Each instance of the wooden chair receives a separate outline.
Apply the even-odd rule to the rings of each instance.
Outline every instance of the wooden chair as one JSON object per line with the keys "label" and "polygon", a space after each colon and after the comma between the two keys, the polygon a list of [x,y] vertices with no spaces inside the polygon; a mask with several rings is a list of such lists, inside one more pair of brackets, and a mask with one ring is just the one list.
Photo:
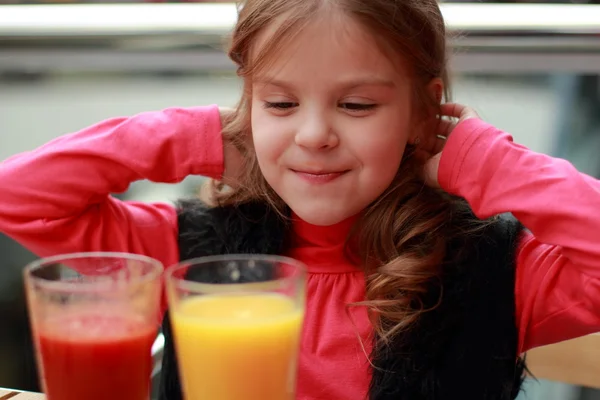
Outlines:
{"label": "wooden chair", "polygon": [[594,334],[575,339],[534,349],[527,353],[527,360],[528,366],[535,378],[565,383],[592,388],[600,389],[600,334]]}

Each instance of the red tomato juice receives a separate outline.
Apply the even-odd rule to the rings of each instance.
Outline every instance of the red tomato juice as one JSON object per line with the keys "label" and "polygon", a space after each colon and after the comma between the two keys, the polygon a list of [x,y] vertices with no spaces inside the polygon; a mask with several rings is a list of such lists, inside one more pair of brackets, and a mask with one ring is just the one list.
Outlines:
{"label": "red tomato juice", "polygon": [[152,368],[151,348],[156,335],[156,328],[128,318],[87,315],[84,316],[57,318],[38,327],[39,351],[43,367],[42,375],[47,400],[148,400],[150,391],[150,379]]}

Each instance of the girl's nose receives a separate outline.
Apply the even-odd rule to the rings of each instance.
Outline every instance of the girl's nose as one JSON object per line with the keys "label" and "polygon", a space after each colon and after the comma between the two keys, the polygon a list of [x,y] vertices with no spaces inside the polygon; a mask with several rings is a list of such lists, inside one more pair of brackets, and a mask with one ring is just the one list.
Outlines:
{"label": "girl's nose", "polygon": [[332,148],[338,145],[339,139],[327,118],[323,113],[316,113],[316,112],[305,117],[301,125],[296,132],[295,139],[295,143],[299,146],[314,150],[327,149]]}

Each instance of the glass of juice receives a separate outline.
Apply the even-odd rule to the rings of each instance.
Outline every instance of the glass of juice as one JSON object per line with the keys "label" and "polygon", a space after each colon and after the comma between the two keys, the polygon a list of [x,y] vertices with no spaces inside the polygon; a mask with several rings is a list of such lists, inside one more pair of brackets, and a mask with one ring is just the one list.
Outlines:
{"label": "glass of juice", "polygon": [[160,262],[143,256],[117,253],[80,253],[52,257],[38,260],[27,266],[24,272],[27,300],[42,388],[48,400],[149,400],[152,365],[151,347],[157,335],[160,317],[161,277],[163,268]]}
{"label": "glass of juice", "polygon": [[184,397],[188,400],[212,399],[227,400],[294,400],[300,336],[304,314],[306,267],[298,261],[285,257],[262,255],[233,255],[200,258],[181,263],[168,269],[165,277],[174,342]]}

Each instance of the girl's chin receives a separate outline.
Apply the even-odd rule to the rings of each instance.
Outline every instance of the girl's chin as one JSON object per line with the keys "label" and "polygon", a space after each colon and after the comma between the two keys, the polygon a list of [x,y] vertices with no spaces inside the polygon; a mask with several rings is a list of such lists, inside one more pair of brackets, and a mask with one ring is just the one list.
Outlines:
{"label": "girl's chin", "polygon": [[332,226],[352,218],[353,220],[356,216],[356,212],[351,212],[343,213],[338,209],[333,211],[330,206],[328,207],[296,207],[290,206],[294,215],[306,223],[317,226]]}

